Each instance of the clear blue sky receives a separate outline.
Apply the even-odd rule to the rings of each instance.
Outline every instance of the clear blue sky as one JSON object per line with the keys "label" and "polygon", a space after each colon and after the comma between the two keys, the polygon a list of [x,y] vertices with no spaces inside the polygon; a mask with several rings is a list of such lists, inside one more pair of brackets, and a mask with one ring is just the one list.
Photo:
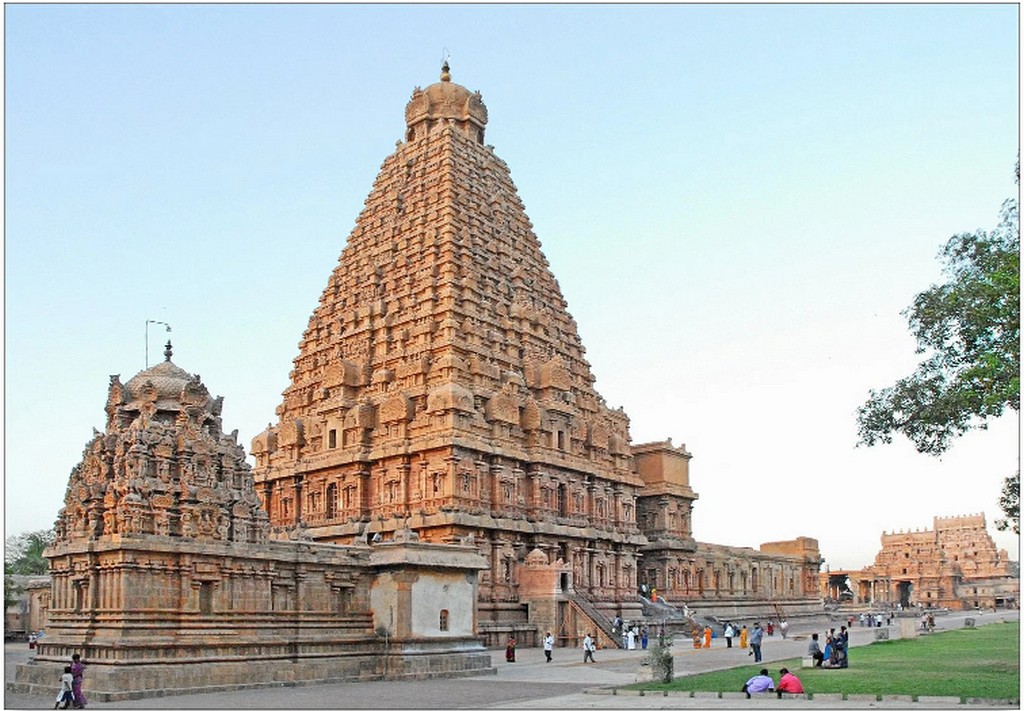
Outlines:
{"label": "clear blue sky", "polygon": [[[856,449],[855,411],[869,393],[912,371],[918,357],[900,312],[941,273],[936,254],[949,235],[995,226],[1002,201],[1018,192],[1012,174],[1018,151],[1018,7],[1014,5],[7,5],[6,9],[5,534],[50,527],[93,427],[102,428],[109,373],[126,380],[145,366],[145,320],[170,321],[176,362],[225,398],[223,421],[245,444],[272,420],[303,330],[384,159],[404,133],[404,107],[414,87],[434,83],[447,49],[454,81],[481,92],[491,115],[486,139],[506,161],[585,343],[600,393],[631,416],[634,443],[669,438],[691,449],[697,540],[748,546],[799,535],[815,536],[830,567],[859,567],[872,562],[882,530],[931,526],[933,516],[984,512],[992,524],[1002,479],[1018,469],[1017,415],[963,439],[941,460],[916,454],[904,440],[876,449]],[[161,360],[162,329],[150,330],[150,364]],[[1017,538],[996,538],[1016,556]]]}

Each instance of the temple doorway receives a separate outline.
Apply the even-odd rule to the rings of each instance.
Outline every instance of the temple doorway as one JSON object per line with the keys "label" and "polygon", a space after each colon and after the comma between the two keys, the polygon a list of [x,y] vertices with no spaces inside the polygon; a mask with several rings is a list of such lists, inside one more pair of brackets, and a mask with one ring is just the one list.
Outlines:
{"label": "temple doorway", "polygon": [[910,607],[911,603],[911,599],[913,584],[909,581],[900,581],[897,587],[899,604],[904,608]]}

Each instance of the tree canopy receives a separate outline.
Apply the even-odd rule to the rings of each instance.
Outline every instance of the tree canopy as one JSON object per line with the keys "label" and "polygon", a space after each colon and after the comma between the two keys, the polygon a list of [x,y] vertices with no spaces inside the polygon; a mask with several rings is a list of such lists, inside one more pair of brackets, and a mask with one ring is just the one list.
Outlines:
{"label": "tree canopy", "polygon": [[913,374],[882,390],[871,390],[868,401],[857,410],[859,444],[868,446],[891,442],[894,432],[906,436],[920,452],[939,456],[950,447],[954,439],[973,429],[986,429],[988,421],[1003,414],[1007,406],[1019,412],[1020,359],[1019,336],[1019,218],[1017,201],[1008,199],[1003,205],[998,226],[993,230],[953,235],[939,254],[947,280],[917,295],[912,306],[903,312],[918,343],[917,353],[926,355]]}
{"label": "tree canopy", "polygon": [[8,537],[5,542],[5,574],[26,575],[46,575],[49,571],[49,563],[42,555],[45,548],[53,543],[56,534],[52,529],[24,533],[14,536]]}
{"label": "tree canopy", "polygon": [[996,528],[1000,530],[1010,530],[1019,535],[1019,471],[1013,475],[1005,479],[1000,499],[1000,506],[1006,517],[995,522]]}

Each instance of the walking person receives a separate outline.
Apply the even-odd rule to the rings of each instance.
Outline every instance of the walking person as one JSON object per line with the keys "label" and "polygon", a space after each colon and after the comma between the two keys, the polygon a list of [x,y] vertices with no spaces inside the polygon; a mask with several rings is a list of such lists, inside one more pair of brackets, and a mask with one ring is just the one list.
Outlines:
{"label": "walking person", "polygon": [[595,646],[594,640],[588,632],[584,637],[583,642],[584,658],[583,660],[585,664],[588,660],[592,663],[596,663],[593,654]]}
{"label": "walking person", "polygon": [[755,663],[760,663],[762,659],[761,645],[763,640],[764,633],[758,622],[755,622],[751,633],[750,640],[751,653],[754,657]]}
{"label": "walking person", "polygon": [[732,640],[735,634],[735,630],[732,625],[731,622],[727,622],[723,634],[727,644],[727,648],[732,648]]}
{"label": "walking person", "polygon": [[748,644],[749,631],[746,625],[743,625],[739,636],[739,640],[740,648],[747,648]]}
{"label": "walking person", "polygon": [[783,639],[786,640],[789,624],[785,618],[780,621],[779,627],[780,633]]}
{"label": "walking person", "polygon": [[85,666],[81,659],[80,654],[76,653],[72,655],[72,663],[70,667],[73,680],[74,707],[77,709],[83,709],[88,703],[82,689],[84,678],[84,674]]}
{"label": "walking person", "polygon": [[516,662],[516,643],[515,638],[510,636],[510,637],[506,646],[506,650],[505,654],[506,662]]}
{"label": "walking person", "polygon": [[552,654],[554,643],[554,638],[551,632],[549,631],[543,641],[543,647],[547,663],[552,661]]}
{"label": "walking person", "polygon": [[60,685],[57,697],[54,705],[54,709],[60,708],[64,709],[68,709],[74,704],[75,700],[73,689],[73,679],[70,666],[66,666],[60,680]]}

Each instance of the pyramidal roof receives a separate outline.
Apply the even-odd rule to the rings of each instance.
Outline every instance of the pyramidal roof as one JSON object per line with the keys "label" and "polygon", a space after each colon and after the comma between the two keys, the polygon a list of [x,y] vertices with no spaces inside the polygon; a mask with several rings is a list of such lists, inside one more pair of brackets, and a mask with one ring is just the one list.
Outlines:
{"label": "pyramidal roof", "polygon": [[509,168],[483,140],[488,113],[479,94],[451,82],[446,62],[440,82],[414,92],[406,108],[406,139],[386,158],[303,335],[283,402],[277,410],[280,420],[252,442],[259,477],[337,460],[333,449],[371,460],[400,448],[405,454],[445,444],[537,462],[552,452],[579,471],[630,478],[628,419],[621,410],[610,410],[598,394],[577,328],[511,179]]}

